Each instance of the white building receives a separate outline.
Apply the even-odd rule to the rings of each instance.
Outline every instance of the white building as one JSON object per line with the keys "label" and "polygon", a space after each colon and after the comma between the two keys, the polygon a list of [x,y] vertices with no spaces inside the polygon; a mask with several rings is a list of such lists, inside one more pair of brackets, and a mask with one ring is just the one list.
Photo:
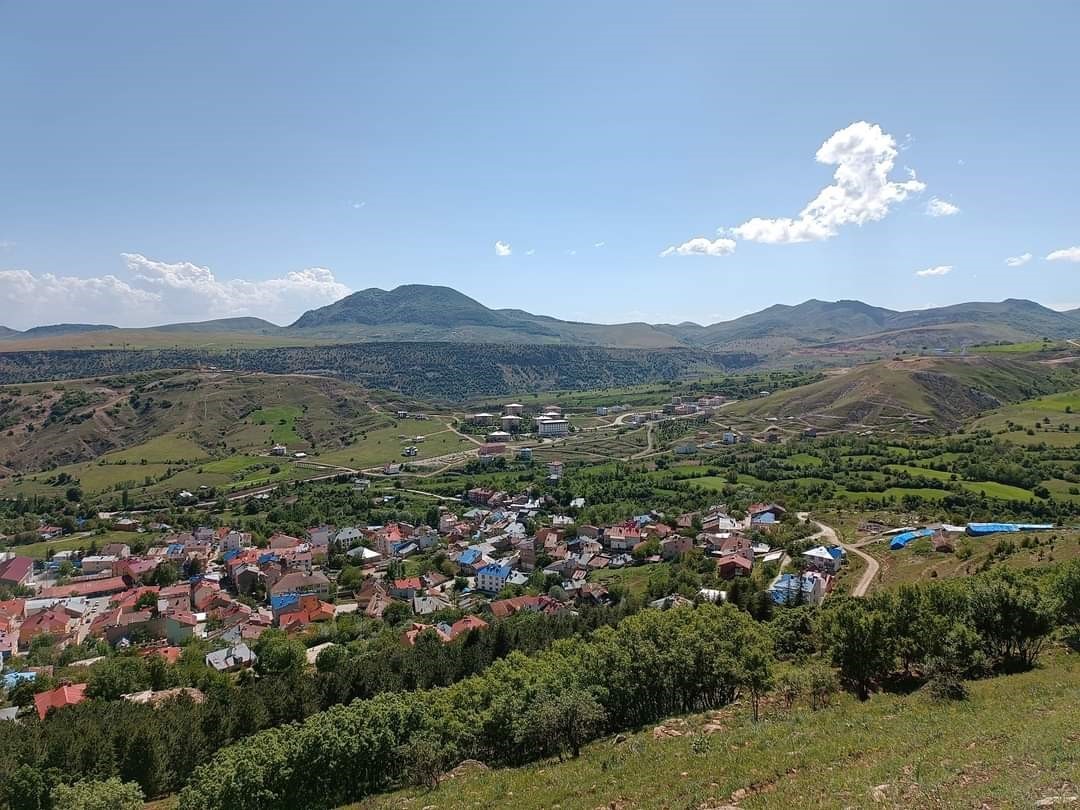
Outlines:
{"label": "white building", "polygon": [[548,438],[568,436],[570,423],[564,419],[558,419],[550,418],[538,422],[537,427],[538,436]]}
{"label": "white building", "polygon": [[519,416],[523,413],[524,407],[522,404],[516,403],[512,403],[504,405],[504,414],[508,416]]}

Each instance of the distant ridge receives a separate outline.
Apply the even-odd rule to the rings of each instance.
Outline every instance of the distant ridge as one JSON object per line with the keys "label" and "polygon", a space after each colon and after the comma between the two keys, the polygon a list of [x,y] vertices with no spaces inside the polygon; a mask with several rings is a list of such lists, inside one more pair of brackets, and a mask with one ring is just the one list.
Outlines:
{"label": "distant ridge", "polygon": [[[1080,310],[1060,312],[1021,298],[995,302],[970,302],[923,310],[899,311],[852,300],[827,301],[811,299],[796,305],[778,304],[732,320],[705,325],[688,322],[676,324],[597,324],[566,321],[517,309],[493,309],[450,287],[412,283],[389,290],[371,288],[355,292],[331,304],[307,311],[286,328],[255,317],[229,318],[140,329],[120,329],[109,325],[65,324],[37,327],[21,332],[0,328],[0,339],[9,350],[105,347],[128,341],[133,345],[199,345],[200,336],[215,334],[215,344],[271,345],[308,345],[314,342],[445,342],[499,344],[556,344],[641,349],[693,348],[714,351],[737,351],[777,357],[787,354],[885,356],[893,351],[956,350],[983,343],[1028,341],[1044,338],[1058,339],[1080,337]],[[79,335],[68,344],[63,338]]]}

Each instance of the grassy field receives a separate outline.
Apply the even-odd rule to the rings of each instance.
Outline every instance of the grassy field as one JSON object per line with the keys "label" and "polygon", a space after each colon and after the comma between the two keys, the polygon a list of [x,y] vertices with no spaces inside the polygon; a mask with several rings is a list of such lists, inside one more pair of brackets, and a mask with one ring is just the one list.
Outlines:
{"label": "grassy field", "polygon": [[[1000,535],[978,538],[955,537],[953,545],[965,545],[971,549],[971,556],[964,560],[954,553],[934,552],[928,540],[918,540],[901,550],[891,551],[885,541],[864,546],[863,550],[878,560],[881,567],[873,588],[890,588],[901,584],[975,574],[986,565],[1016,568],[1029,568],[1080,557],[1080,532],[1067,530],[1017,535]],[[1010,553],[994,555],[999,540],[1011,541],[1015,549]],[[1030,547],[1023,547],[1024,542],[1032,543]]]}
{"label": "grassy field", "polygon": [[[681,736],[659,738],[647,729],[620,742],[605,739],[585,748],[580,758],[564,762],[546,761],[516,769],[471,771],[431,791],[410,790],[374,798],[353,806],[351,810],[461,810],[481,808],[588,810],[696,810],[737,803],[741,810],[787,810],[791,808],[1030,808],[1038,798],[1075,793],[1080,774],[1080,703],[1074,700],[1080,665],[1076,656],[1047,655],[1044,666],[1029,672],[971,683],[969,700],[940,704],[921,692],[908,696],[881,694],[862,704],[847,695],[836,699],[830,707],[814,713],[801,705],[790,711],[770,703],[761,722],[751,723],[748,707],[740,704],[707,717],[691,717]],[[706,721],[716,732],[705,734]]]}
{"label": "grassy field", "polygon": [[590,574],[590,580],[607,585],[617,584],[625,588],[628,592],[641,595],[645,593],[651,573],[662,565],[662,564],[650,564],[619,569],[601,569]]}
{"label": "grassy field", "polygon": [[76,534],[53,540],[11,547],[10,550],[20,555],[40,559],[45,559],[52,553],[67,550],[88,549],[92,542],[96,542],[99,548],[109,543],[118,542],[130,544],[138,540],[149,544],[163,535],[144,533],[120,532],[110,531],[102,534]]}
{"label": "grassy field", "polygon": [[1063,343],[1056,341],[1028,341],[1026,342],[1008,343],[971,347],[970,351],[980,354],[1028,354],[1040,351],[1047,351],[1064,347]]}
{"label": "grassy field", "polygon": [[[416,423],[410,422],[367,431],[365,436],[346,447],[318,454],[317,461],[359,468],[373,467],[388,462],[400,462],[409,460],[402,456],[402,450],[409,446],[416,446],[418,453],[413,459],[419,460],[477,448],[475,444],[435,422]],[[418,435],[425,435],[424,441],[417,443],[414,438]]]}
{"label": "grassy field", "polygon": [[296,430],[296,420],[302,413],[302,409],[295,406],[277,406],[260,408],[249,415],[248,420],[254,424],[261,426],[266,425],[271,426],[270,437],[270,442],[296,446],[303,441]]}
{"label": "grassy field", "polygon": [[126,461],[130,463],[137,463],[144,460],[148,462],[176,462],[180,461],[197,462],[210,458],[205,450],[185,436],[174,434],[167,434],[119,451],[108,453],[103,458],[108,462]]}
{"label": "grassy field", "polygon": [[[988,430],[998,434],[1004,440],[1020,444],[1034,444],[1043,442],[1056,447],[1074,447],[1080,444],[1080,389],[1027,400],[1001,408],[976,420],[971,427],[975,429]],[[1069,431],[1060,430],[1063,425],[1068,427]],[[1027,430],[1033,430],[1033,435],[1028,434]]]}

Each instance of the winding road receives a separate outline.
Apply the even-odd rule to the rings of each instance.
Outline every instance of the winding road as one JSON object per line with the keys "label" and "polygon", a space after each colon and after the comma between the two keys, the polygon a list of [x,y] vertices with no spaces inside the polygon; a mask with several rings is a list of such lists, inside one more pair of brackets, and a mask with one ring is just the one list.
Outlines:
{"label": "winding road", "polygon": [[834,528],[815,520],[811,520],[808,513],[802,512],[797,514],[800,520],[811,522],[817,529],[817,533],[808,539],[822,538],[829,544],[838,545],[859,557],[865,562],[867,567],[859,581],[851,590],[851,595],[857,597],[865,596],[878,573],[880,566],[877,560],[870,555],[861,550],[860,546],[843,543]]}

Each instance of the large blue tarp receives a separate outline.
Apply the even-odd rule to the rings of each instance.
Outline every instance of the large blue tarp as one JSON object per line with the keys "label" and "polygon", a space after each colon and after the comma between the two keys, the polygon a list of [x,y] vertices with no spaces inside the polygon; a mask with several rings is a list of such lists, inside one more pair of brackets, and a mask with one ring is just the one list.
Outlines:
{"label": "large blue tarp", "polygon": [[896,550],[901,549],[914,540],[920,538],[932,536],[935,532],[931,529],[921,529],[902,533],[895,536],[890,543],[890,550]]}

